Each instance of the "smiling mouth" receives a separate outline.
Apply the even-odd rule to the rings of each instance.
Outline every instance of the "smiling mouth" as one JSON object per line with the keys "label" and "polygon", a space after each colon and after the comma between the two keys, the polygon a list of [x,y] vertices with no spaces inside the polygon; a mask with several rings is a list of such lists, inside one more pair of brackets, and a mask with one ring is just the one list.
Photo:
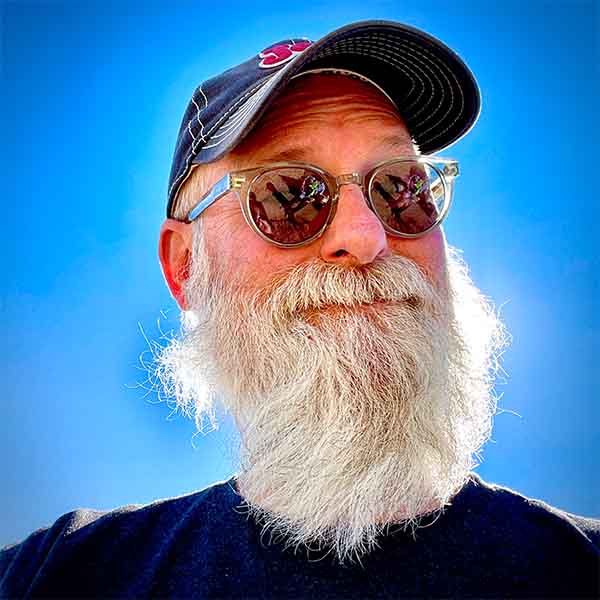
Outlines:
{"label": "smiling mouth", "polygon": [[414,308],[421,306],[422,302],[417,296],[411,295],[403,298],[394,300],[378,299],[373,302],[365,303],[359,302],[349,305],[343,305],[339,304],[335,305],[329,305],[325,306],[325,309],[333,308],[362,309],[377,308],[385,306],[390,306],[407,305]]}
{"label": "smiling mouth", "polygon": [[316,316],[320,314],[338,314],[363,312],[365,313],[376,312],[386,307],[397,306],[404,306],[414,310],[421,309],[423,302],[416,296],[412,295],[400,300],[376,300],[371,303],[362,303],[358,302],[354,304],[332,304],[324,305],[318,308],[312,307],[305,312],[311,316]]}

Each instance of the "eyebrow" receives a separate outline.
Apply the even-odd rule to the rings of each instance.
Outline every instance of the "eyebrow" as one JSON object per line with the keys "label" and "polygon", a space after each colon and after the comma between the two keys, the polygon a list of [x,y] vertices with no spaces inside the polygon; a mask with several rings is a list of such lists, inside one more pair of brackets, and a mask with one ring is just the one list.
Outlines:
{"label": "eyebrow", "polygon": [[[264,162],[270,163],[281,162],[306,162],[310,154],[310,147],[302,146],[292,146],[269,154],[265,157]],[[379,145],[382,150],[388,151],[396,151],[402,154],[406,154],[406,140],[394,135],[386,135],[380,141]],[[411,148],[409,154],[418,154],[415,148]],[[413,143],[411,139],[411,147]]]}
{"label": "eyebrow", "polygon": [[267,155],[265,162],[285,162],[289,161],[293,162],[298,161],[305,161],[309,153],[308,149],[294,146],[289,148],[274,152]]}

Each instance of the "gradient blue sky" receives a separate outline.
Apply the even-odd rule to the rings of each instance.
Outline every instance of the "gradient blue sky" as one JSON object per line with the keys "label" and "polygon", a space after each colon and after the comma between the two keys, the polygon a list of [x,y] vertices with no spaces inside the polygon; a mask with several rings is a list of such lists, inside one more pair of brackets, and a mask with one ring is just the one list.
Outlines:
{"label": "gradient blue sky", "polygon": [[0,409],[1,496],[0,545],[14,541],[75,507],[107,508],[185,493],[231,475],[234,468],[228,442],[235,433],[227,423],[219,432],[193,438],[194,425],[137,385],[147,379],[138,359],[148,348],[140,329],[152,340],[178,326],[178,312],[163,282],[156,257],[157,235],[163,216],[167,181],[176,134],[189,96],[199,82],[287,36],[320,37],[340,25],[367,18],[396,19],[427,30],[458,51],[478,76],[484,99],[482,118],[470,135],[445,154],[461,160],[462,174],[446,230],[450,242],[463,250],[476,282],[501,308],[514,340],[503,361],[507,376],[492,443],[487,444],[479,474],[572,512],[600,517],[600,417],[597,359],[599,352],[597,217],[598,85],[598,14],[595,2],[444,2],[310,1],[291,3],[213,2],[179,0],[175,2],[1,2],[3,270],[0,311],[6,351],[0,374],[6,386]]}

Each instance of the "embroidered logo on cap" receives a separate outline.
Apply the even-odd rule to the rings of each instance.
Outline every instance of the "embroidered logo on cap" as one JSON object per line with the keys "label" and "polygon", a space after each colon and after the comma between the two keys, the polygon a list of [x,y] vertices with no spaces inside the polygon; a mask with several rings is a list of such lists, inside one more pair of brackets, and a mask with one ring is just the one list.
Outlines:
{"label": "embroidered logo on cap", "polygon": [[262,59],[259,63],[259,68],[272,68],[284,64],[302,52],[313,43],[309,40],[304,39],[297,41],[292,41],[288,43],[279,43],[269,47],[259,53],[259,57]]}

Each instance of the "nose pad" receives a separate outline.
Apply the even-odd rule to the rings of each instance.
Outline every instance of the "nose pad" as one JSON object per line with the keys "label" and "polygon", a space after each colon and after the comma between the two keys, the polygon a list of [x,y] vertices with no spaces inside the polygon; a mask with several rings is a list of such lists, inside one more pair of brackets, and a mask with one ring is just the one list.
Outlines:
{"label": "nose pad", "polygon": [[390,252],[385,230],[380,220],[369,206],[361,188],[354,181],[340,184],[338,202],[335,217],[324,235],[320,251],[321,258],[327,262],[351,265],[359,265],[372,263],[377,257],[386,255]]}

